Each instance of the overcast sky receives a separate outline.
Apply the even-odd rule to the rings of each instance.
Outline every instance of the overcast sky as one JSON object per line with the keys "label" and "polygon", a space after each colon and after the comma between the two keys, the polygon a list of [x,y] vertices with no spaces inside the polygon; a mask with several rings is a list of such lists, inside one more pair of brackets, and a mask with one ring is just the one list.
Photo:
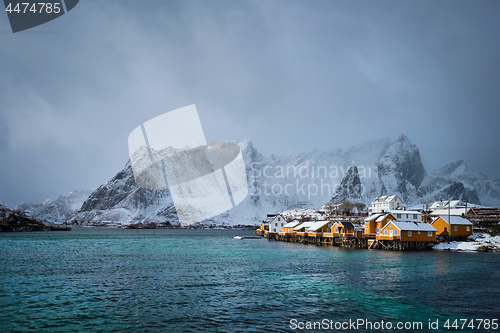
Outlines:
{"label": "overcast sky", "polygon": [[133,129],[150,118],[186,105],[196,104],[207,141],[252,140],[256,148],[264,154],[343,148],[389,135],[394,139],[403,132],[418,146],[427,172],[463,158],[473,169],[494,178],[500,177],[500,1],[208,1],[83,0],[70,12],[55,20],[24,32],[12,34],[6,13],[0,13],[0,199],[10,207],[25,201],[37,203],[73,190],[95,188],[109,179],[124,166],[128,158],[127,137]]}

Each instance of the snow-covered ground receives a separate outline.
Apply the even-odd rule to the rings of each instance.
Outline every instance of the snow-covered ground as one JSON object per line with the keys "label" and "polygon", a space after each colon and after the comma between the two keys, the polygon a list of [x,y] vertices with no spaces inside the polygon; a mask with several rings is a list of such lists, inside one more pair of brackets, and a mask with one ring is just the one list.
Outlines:
{"label": "snow-covered ground", "polygon": [[492,236],[486,233],[476,233],[468,238],[468,241],[461,242],[455,241],[447,243],[448,242],[439,243],[432,248],[435,250],[447,250],[466,251],[470,251],[485,250],[486,247],[488,251],[500,251],[500,236]]}

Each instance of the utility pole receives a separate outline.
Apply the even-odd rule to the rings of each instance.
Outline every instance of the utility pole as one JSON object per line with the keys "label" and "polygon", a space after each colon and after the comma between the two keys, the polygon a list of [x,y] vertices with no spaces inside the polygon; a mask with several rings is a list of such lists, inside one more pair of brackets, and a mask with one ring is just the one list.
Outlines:
{"label": "utility pole", "polygon": [[450,214],[451,198],[448,203],[448,215],[449,231],[449,236],[451,236],[451,232],[452,230]]}

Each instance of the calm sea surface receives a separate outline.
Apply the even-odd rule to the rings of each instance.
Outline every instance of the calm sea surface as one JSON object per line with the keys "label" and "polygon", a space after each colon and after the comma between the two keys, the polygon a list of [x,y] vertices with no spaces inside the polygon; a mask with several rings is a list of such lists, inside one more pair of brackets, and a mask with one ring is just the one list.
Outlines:
{"label": "calm sea surface", "polygon": [[[251,231],[229,230],[134,230],[87,228],[74,228],[71,232],[0,233],[0,332],[52,332],[73,331],[96,332],[293,332],[309,330],[291,330],[290,320],[295,319],[299,322],[330,320],[337,322],[362,319],[374,322],[423,322],[425,332],[429,321],[439,320],[439,331],[468,331],[442,328],[446,319],[500,319],[500,253],[406,252],[345,249],[327,246],[313,246],[262,240],[234,240],[233,235],[252,235]],[[355,332],[390,331],[361,328]]]}

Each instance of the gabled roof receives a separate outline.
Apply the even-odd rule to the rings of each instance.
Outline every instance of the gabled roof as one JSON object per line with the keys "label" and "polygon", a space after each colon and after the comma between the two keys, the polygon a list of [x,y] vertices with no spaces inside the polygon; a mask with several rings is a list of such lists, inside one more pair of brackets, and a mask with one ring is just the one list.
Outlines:
{"label": "gabled roof", "polygon": [[404,222],[392,221],[382,228],[382,230],[383,230],[392,224],[397,228],[402,231],[437,231],[433,226],[427,223],[419,222]]}
{"label": "gabled roof", "polygon": [[280,217],[284,220],[286,221],[286,220],[283,216],[282,214],[277,214],[268,221],[271,222],[275,220],[276,218]]}
{"label": "gabled roof", "polygon": [[396,218],[392,215],[394,214],[388,213],[386,214],[381,214],[381,216],[376,219],[376,222],[381,222],[387,217],[390,215],[394,220]]}
{"label": "gabled roof", "polygon": [[[450,216],[451,221],[451,225],[473,225],[473,223],[472,223],[466,219],[458,216]],[[448,216],[439,216],[443,219],[448,223]],[[433,224],[438,218],[440,217],[436,217],[433,221]]]}
{"label": "gabled roof", "polygon": [[401,202],[402,200],[396,195],[390,195],[386,196],[380,196],[374,199],[375,200],[371,203],[386,202],[390,202],[396,199],[397,197]]}
{"label": "gabled roof", "polygon": [[436,215],[444,216],[444,215],[448,216],[448,214],[457,216],[461,216],[463,214],[467,214],[468,211],[472,209],[469,208],[467,209],[466,210],[464,206],[463,208],[452,208],[448,210],[447,208],[441,209],[436,209],[431,212],[431,214]]}
{"label": "gabled roof", "polygon": [[354,225],[350,222],[346,221],[342,221],[337,223],[341,225],[345,228],[354,228]]}
{"label": "gabled roof", "polygon": [[437,201],[432,204],[429,208],[432,210],[433,209],[437,209],[445,207],[449,207],[447,206],[450,205],[450,207],[454,207],[465,206],[465,203],[461,200],[453,200],[449,201]]}
{"label": "gabled roof", "polygon": [[300,224],[302,222],[298,221],[295,220],[295,221],[290,222],[284,225],[284,228],[293,228]]}
{"label": "gabled roof", "polygon": [[297,231],[303,228],[307,228],[311,226],[316,222],[312,221],[307,221],[309,222],[304,222],[301,224],[293,228],[294,231]]}
{"label": "gabled roof", "polygon": [[309,226],[307,230],[308,231],[316,231],[320,229],[324,226],[332,222],[328,221],[316,221],[318,222],[314,222],[313,225]]}
{"label": "gabled roof", "polygon": [[370,216],[364,219],[366,220],[364,221],[368,222],[378,218],[380,216],[384,214],[374,214]]}

